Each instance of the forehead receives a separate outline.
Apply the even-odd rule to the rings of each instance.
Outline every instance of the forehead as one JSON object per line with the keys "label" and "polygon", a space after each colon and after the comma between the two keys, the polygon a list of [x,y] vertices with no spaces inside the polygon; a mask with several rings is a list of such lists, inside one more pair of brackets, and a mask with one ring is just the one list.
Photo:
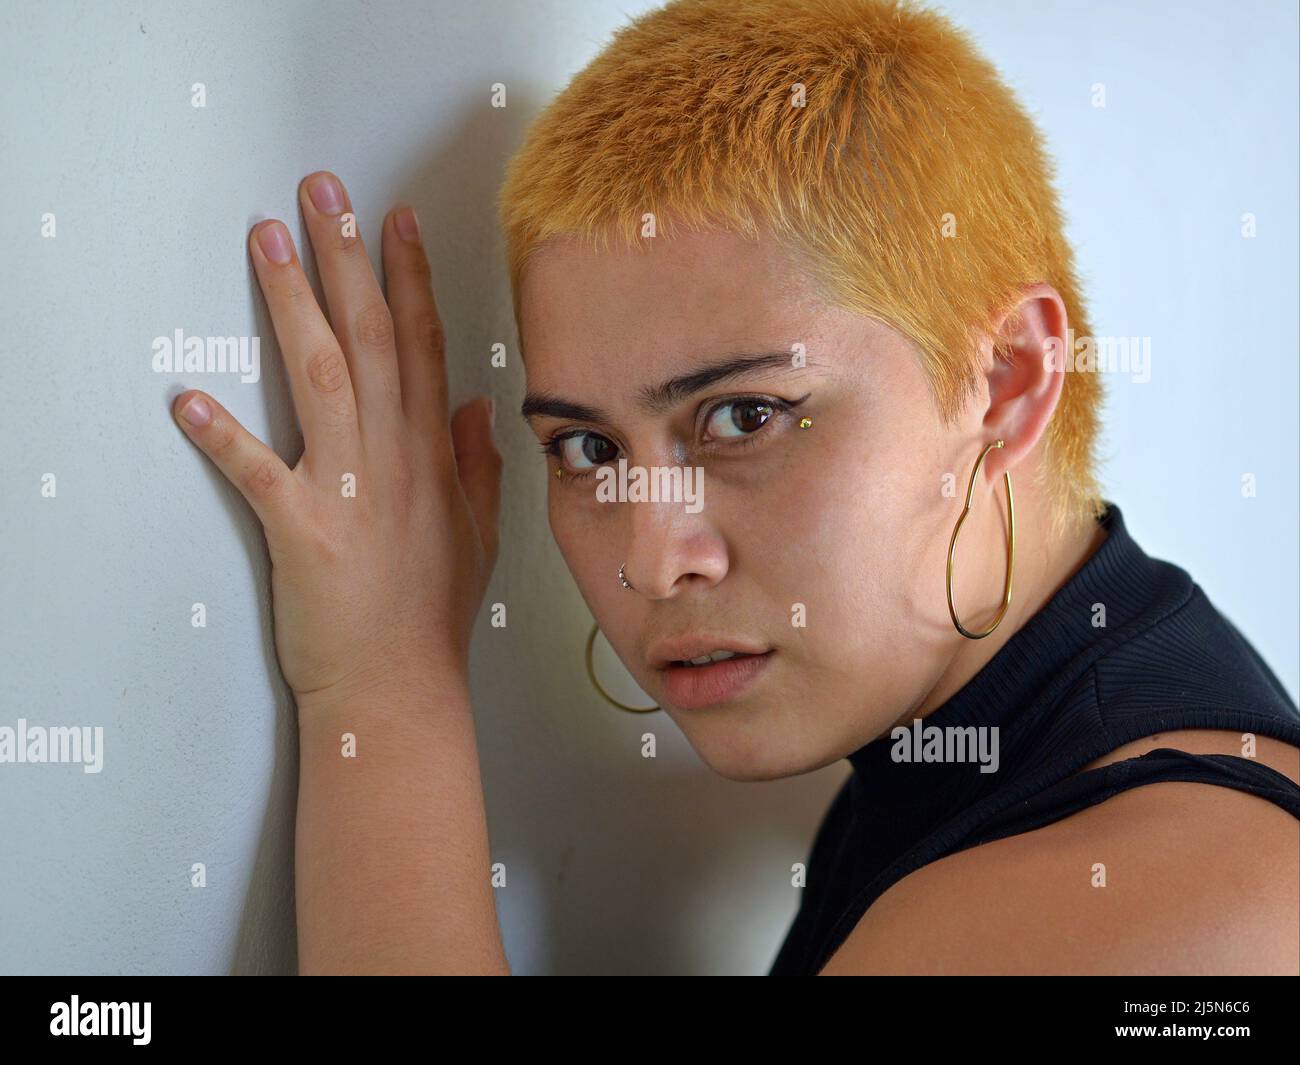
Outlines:
{"label": "forehead", "polygon": [[703,357],[758,344],[788,346],[799,341],[799,327],[817,301],[812,283],[790,252],[767,233],[754,240],[729,231],[714,229],[649,238],[633,248],[616,244],[597,250],[568,237],[549,242],[531,257],[520,282],[520,327],[529,387],[546,387],[575,372],[609,372],[633,359],[647,370],[680,369],[694,352]]}

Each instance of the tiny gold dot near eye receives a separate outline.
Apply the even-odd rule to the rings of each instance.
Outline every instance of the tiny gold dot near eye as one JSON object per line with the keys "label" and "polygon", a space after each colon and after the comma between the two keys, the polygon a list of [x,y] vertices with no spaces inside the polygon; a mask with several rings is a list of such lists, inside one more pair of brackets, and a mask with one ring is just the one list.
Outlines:
{"label": "tiny gold dot near eye", "polygon": [[799,425],[800,429],[809,429],[813,424],[812,418],[805,417],[800,420]]}

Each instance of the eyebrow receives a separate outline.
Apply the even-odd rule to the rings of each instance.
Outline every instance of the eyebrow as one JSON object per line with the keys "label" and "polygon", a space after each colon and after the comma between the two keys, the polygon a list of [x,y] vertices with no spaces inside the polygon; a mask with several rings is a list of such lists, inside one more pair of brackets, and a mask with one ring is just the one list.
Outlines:
{"label": "eyebrow", "polygon": [[[777,367],[791,368],[793,351],[766,352],[734,354],[690,372],[676,376],[654,386],[644,386],[638,394],[638,405],[649,413],[660,413],[693,394],[719,382]],[[525,420],[535,416],[545,416],[582,421],[610,423],[613,419],[600,409],[545,393],[527,393],[521,406],[521,415]],[[803,365],[812,365],[810,360]]]}

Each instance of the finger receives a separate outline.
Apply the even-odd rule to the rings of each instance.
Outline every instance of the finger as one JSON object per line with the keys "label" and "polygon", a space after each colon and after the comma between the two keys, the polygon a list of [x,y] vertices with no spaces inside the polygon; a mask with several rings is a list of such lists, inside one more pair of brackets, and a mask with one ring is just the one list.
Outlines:
{"label": "finger", "polygon": [[401,402],[393,319],[368,258],[346,190],[337,177],[325,170],[306,177],[300,186],[299,195],[317,263],[331,324],[348,360],[363,440],[372,435],[387,433],[395,437]]}
{"label": "finger", "polygon": [[344,355],[319,307],[296,254],[287,228],[279,221],[271,220],[256,225],[250,233],[250,251],[286,365],[295,407],[304,436],[305,458],[312,466],[326,460],[339,465],[359,452],[359,433],[354,395]]}
{"label": "finger", "polygon": [[445,336],[432,287],[430,266],[421,240],[417,218],[411,207],[400,207],[389,213],[383,227],[383,258],[387,298],[394,320],[403,412],[412,425],[423,428],[445,424],[447,417],[447,377],[445,357]]}
{"label": "finger", "polygon": [[240,492],[255,512],[269,534],[286,531],[302,486],[278,455],[250,433],[222,406],[206,393],[190,390],[179,396],[173,405],[173,416],[186,434]]}
{"label": "finger", "polygon": [[498,531],[500,488],[502,458],[492,439],[492,414],[488,397],[480,397],[458,408],[451,422],[454,451],[461,486],[476,522],[490,565],[495,562],[499,538]]}

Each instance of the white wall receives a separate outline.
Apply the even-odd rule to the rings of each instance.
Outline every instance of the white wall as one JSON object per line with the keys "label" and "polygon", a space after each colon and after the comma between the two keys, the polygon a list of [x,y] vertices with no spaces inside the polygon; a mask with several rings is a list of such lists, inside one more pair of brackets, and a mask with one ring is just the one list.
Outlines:
{"label": "white wall", "polygon": [[[581,656],[590,619],[549,537],[542,460],[515,412],[523,387],[492,204],[504,165],[529,119],[628,17],[653,5],[631,0],[362,3],[5,3],[0,8],[1,277],[0,648],[0,724],[102,725],[105,769],[0,764],[0,969],[11,972],[293,972],[292,839],[297,769],[294,718],[270,645],[266,552],[252,514],[170,421],[168,400],[184,384],[206,387],[287,458],[298,448],[285,381],[244,245],[250,226],[275,214],[305,247],[294,191],[305,173],[330,167],[346,180],[375,259],[378,219],[401,198],[421,212],[449,334],[454,397],[491,390],[507,462],[501,560],[487,599],[509,604],[505,631],[479,623],[474,651],[474,697],[495,861],[506,862],[510,884],[497,892],[509,957],[516,972],[764,972],[797,902],[789,881],[844,767],[769,785],[733,785],[705,769],[666,718],[620,715],[588,689]],[[1056,147],[1097,331],[1154,337],[1152,382],[1111,385],[1106,482],[1146,549],[1184,564],[1270,660],[1293,695],[1297,689],[1296,13],[1274,3],[1160,5],[1168,14],[1142,14],[1120,4],[949,4],[1025,94]],[[199,335],[261,335],[263,380],[255,385],[153,374],[151,341],[178,328]],[[508,343],[512,365],[491,370],[490,344]],[[660,757],[640,758],[640,735],[655,729]],[[1240,239],[1239,216],[1255,212],[1260,236]],[[1241,473],[1258,474],[1258,498],[1241,499]],[[508,85],[508,108],[488,106],[493,82]],[[1089,106],[1091,84],[1108,86],[1106,109]],[[206,863],[207,887],[190,887],[192,863]],[[207,108],[191,107],[192,83],[206,84]],[[191,627],[192,603],[206,604],[207,628]],[[56,498],[40,495],[44,473],[57,475]],[[56,215],[57,237],[40,236],[45,213]]]}
{"label": "white wall", "polygon": [[[977,39],[1044,128],[1057,161],[1059,182],[1097,335],[1151,338],[1151,380],[1111,375],[1102,447],[1104,486],[1123,509],[1131,532],[1147,552],[1181,564],[1269,662],[1294,700],[1300,690],[1300,357],[1298,212],[1300,100],[1296,46],[1299,29],[1296,4],[1269,0],[1171,2],[983,0],[944,5]],[[1256,237],[1242,238],[1243,215],[1255,215]],[[1092,107],[1093,85],[1105,85],[1105,108]],[[1254,474],[1256,495],[1243,498],[1243,476]]]}

